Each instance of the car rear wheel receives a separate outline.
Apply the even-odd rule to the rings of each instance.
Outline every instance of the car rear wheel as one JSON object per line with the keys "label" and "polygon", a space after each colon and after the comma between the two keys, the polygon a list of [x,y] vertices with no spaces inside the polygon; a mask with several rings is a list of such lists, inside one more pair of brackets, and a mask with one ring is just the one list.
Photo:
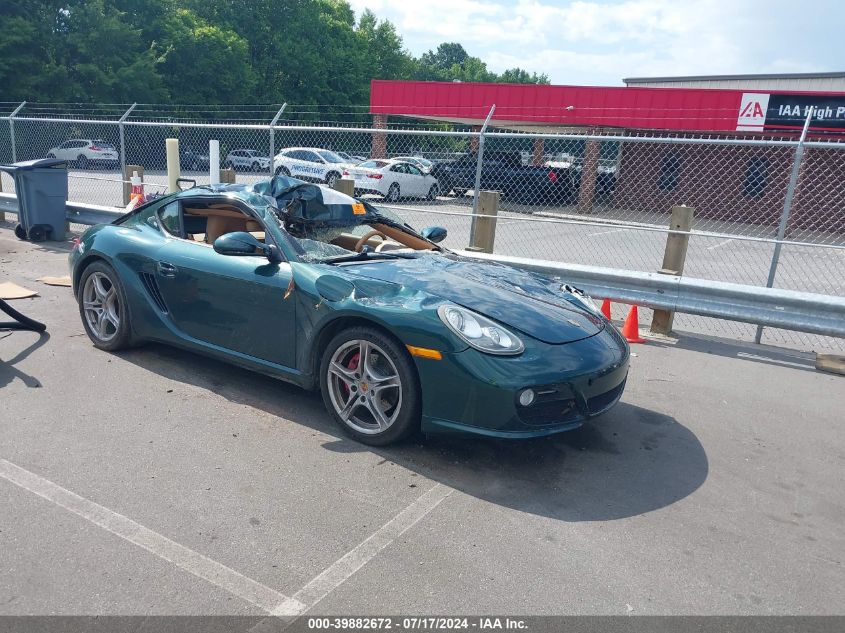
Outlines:
{"label": "car rear wheel", "polygon": [[392,183],[389,188],[386,196],[385,197],[386,201],[391,202],[395,202],[399,200],[400,196],[400,188],[398,183]]}
{"label": "car rear wheel", "polygon": [[85,269],[80,280],[78,300],[79,308],[85,330],[95,347],[109,351],[116,351],[130,346],[131,335],[129,314],[125,292],[117,274],[111,266],[101,261],[96,261]]}
{"label": "car rear wheel", "polygon": [[282,166],[281,166],[276,169],[275,174],[277,175],[290,176],[290,172],[286,167]]}
{"label": "car rear wheel", "polygon": [[253,162],[251,166],[251,168],[253,172],[257,172],[260,170],[260,166],[258,162]]}
{"label": "car rear wheel", "polygon": [[353,438],[365,444],[384,445],[398,441],[419,429],[420,421],[419,382],[415,368],[406,350],[391,337],[377,330],[363,326],[342,331],[330,341],[323,355],[320,372],[322,394],[325,406],[337,423]]}
{"label": "car rear wheel", "polygon": [[431,201],[435,200],[440,194],[439,185],[435,183],[430,188],[427,197],[428,200]]}
{"label": "car rear wheel", "polygon": [[88,158],[84,155],[79,155],[76,160],[76,164],[78,168],[83,170],[87,169],[88,165]]}
{"label": "car rear wheel", "polygon": [[326,183],[330,188],[334,188],[337,181],[339,177],[339,174],[335,172],[329,172],[326,177]]}

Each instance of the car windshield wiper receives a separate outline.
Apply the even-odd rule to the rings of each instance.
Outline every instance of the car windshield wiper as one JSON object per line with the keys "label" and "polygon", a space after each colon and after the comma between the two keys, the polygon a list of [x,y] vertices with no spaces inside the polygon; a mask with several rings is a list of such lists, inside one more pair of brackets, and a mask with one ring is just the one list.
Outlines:
{"label": "car windshield wiper", "polygon": [[373,260],[378,259],[411,259],[415,258],[415,254],[404,254],[377,252],[364,250],[359,253],[329,257],[321,260],[322,263],[332,264],[359,261]]}

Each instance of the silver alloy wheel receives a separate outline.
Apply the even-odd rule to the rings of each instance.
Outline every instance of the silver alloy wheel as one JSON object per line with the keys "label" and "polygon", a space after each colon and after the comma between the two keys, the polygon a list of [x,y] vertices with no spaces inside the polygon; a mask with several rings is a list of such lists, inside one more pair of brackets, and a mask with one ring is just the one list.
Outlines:
{"label": "silver alloy wheel", "polygon": [[395,421],[402,407],[402,384],[397,368],[384,350],[371,341],[356,339],[344,343],[333,354],[328,366],[327,381],[330,399],[336,412],[345,423],[355,430],[370,435],[385,432]]}
{"label": "silver alloy wheel", "polygon": [[335,185],[338,179],[338,175],[333,172],[328,175],[326,183],[330,188],[334,188]]}
{"label": "silver alloy wheel", "polygon": [[100,272],[93,272],[86,280],[82,294],[84,315],[90,330],[100,342],[106,343],[111,340],[117,335],[120,325],[120,309],[117,288],[108,276]]}

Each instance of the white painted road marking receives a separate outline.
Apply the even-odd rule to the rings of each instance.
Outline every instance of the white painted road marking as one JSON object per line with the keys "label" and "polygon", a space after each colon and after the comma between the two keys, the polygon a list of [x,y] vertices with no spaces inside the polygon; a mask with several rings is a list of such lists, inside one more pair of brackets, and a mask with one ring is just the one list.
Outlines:
{"label": "white painted road marking", "polygon": [[734,241],[735,240],[731,238],[722,241],[716,244],[706,248],[708,249],[706,250],[712,250],[718,248],[727,244]]}
{"label": "white painted road marking", "polygon": [[451,494],[452,489],[441,484],[436,484],[365,540],[322,572],[294,594],[291,604],[309,605],[302,610],[283,613],[277,611],[276,615],[299,615],[314,606],[353,575],[379,553],[431,512],[438,504]]}
{"label": "white painted road marking", "polygon": [[0,477],[59,506],[187,571],[192,574],[247,601],[273,615],[291,614],[303,611],[306,606],[222,564],[177,543],[119,514],[59,486],[0,457]]}

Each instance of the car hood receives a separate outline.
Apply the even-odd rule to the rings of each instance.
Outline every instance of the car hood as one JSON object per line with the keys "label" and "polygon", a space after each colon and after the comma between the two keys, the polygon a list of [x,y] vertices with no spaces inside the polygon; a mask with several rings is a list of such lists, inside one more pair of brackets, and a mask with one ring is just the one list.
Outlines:
{"label": "car hood", "polygon": [[593,336],[605,328],[603,320],[567,299],[567,293],[561,289],[561,283],[536,274],[495,263],[485,263],[449,255],[426,254],[414,258],[357,263],[344,266],[344,272],[356,276],[399,284],[437,296],[480,313],[549,344],[564,344]]}

